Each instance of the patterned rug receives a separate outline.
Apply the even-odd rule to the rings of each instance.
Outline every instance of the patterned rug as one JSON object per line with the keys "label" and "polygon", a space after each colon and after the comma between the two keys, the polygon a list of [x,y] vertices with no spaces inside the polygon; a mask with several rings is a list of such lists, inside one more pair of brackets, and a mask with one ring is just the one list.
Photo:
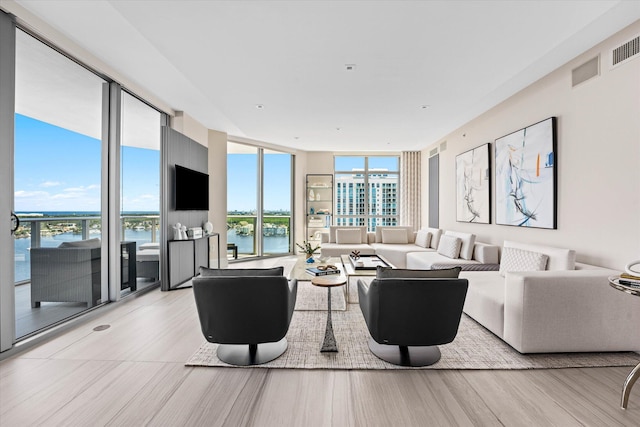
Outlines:
{"label": "patterned rug", "polygon": [[[268,363],[253,367],[272,368],[328,369],[504,369],[539,369],[581,367],[634,366],[640,361],[640,355],[632,352],[624,353],[579,353],[522,355],[516,351],[468,316],[463,315],[457,337],[452,343],[439,346],[443,357],[436,364],[423,368],[407,368],[390,364],[379,359],[370,352],[367,345],[369,334],[358,304],[349,304],[348,311],[332,311],[333,325],[339,353],[319,353],[326,323],[326,311],[295,311],[287,336],[288,349],[281,357]],[[206,342],[187,360],[186,366],[231,366],[219,360],[216,356],[217,345]],[[331,292],[341,296],[343,292]],[[323,306],[319,296],[317,303]]]}
{"label": "patterned rug", "polygon": [[[296,300],[295,310],[300,311],[324,311],[326,314],[327,308],[327,299],[328,293],[327,288],[324,288],[312,285],[310,281],[298,281],[298,292]],[[344,311],[346,306],[344,286],[331,288],[331,298],[332,310],[339,310]]]}

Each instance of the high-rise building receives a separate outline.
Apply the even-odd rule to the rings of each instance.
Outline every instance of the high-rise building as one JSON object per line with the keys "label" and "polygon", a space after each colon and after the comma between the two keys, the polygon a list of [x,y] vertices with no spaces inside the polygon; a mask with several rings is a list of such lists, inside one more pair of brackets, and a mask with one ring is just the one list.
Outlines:
{"label": "high-rise building", "polygon": [[373,231],[377,225],[394,226],[398,224],[398,174],[387,174],[387,169],[370,169],[366,176],[362,169],[353,169],[351,175],[342,174],[336,177],[336,199],[335,203],[336,225],[351,225],[358,226],[367,225],[369,230]]}

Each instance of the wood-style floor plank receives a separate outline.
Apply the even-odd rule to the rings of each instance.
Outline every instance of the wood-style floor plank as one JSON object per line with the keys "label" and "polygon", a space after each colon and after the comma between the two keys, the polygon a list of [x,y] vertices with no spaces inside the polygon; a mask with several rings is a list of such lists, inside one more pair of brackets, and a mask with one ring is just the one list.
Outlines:
{"label": "wood-style floor plank", "polygon": [[[113,426],[310,426],[529,426],[640,426],[640,383],[633,389],[627,411],[619,409],[622,384],[631,367],[508,371],[440,370],[368,371],[294,370],[251,368],[185,368],[184,363],[203,342],[191,288],[168,292],[152,291],[141,296],[128,298],[92,318],[39,345],[0,362],[0,426],[48,425]],[[252,264],[257,267],[283,264],[282,260],[273,259]],[[96,333],[92,328],[107,323],[111,328]]]}

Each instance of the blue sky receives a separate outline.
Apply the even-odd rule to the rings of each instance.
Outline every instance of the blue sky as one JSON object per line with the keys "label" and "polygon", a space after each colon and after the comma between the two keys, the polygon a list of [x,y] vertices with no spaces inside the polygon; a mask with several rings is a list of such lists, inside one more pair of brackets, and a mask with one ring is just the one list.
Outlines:
{"label": "blue sky", "polygon": [[[237,211],[250,212],[256,210],[257,202],[257,154],[228,154],[227,159],[227,166],[228,180],[227,189],[228,211]],[[291,207],[291,156],[287,154],[264,154],[264,209],[268,211],[290,211]]]}
{"label": "blue sky", "polygon": [[[15,210],[19,212],[64,211],[100,211],[101,151],[101,144],[99,140],[21,115],[15,114]],[[122,194],[121,207],[123,211],[159,211],[159,151],[125,146],[122,151]],[[257,186],[257,154],[229,154],[228,159],[228,210],[255,211]],[[269,154],[264,155],[264,208],[269,211],[290,210],[291,202],[291,156],[287,154]],[[346,171],[364,167],[364,158],[360,156],[336,157],[336,169]],[[384,168],[398,171],[398,158],[392,157],[369,157],[369,168]]]}
{"label": "blue sky", "polygon": [[[15,114],[15,181],[14,185],[15,211],[20,212],[63,211],[100,211],[101,159],[101,144],[99,140],[21,115]],[[159,151],[129,147],[123,147],[122,159],[123,163],[123,190],[122,211],[159,211]]]}

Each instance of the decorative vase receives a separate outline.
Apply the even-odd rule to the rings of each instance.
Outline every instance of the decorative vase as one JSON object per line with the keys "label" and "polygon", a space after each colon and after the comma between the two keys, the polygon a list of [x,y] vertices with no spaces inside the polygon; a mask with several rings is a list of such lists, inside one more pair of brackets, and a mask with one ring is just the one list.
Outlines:
{"label": "decorative vase", "polygon": [[313,257],[313,254],[307,254],[307,257],[306,262],[309,263],[314,263],[315,261]]}
{"label": "decorative vase", "polygon": [[309,201],[314,201],[315,199],[315,197],[313,189],[310,189],[309,192],[308,197]]}

